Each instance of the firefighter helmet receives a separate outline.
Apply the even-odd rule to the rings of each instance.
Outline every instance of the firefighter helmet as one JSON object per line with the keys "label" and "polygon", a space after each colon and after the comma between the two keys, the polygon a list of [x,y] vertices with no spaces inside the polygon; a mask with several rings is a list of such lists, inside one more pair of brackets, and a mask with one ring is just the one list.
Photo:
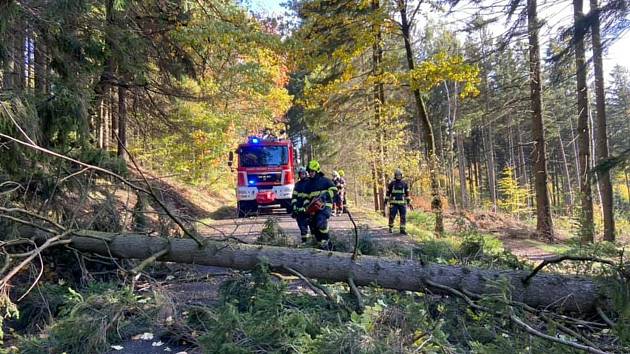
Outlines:
{"label": "firefighter helmet", "polygon": [[319,162],[315,160],[310,160],[312,161],[309,161],[307,169],[309,171],[320,172],[320,166]]}
{"label": "firefighter helmet", "polygon": [[345,174],[346,173],[342,170],[339,170],[338,172],[340,177],[343,177]]}
{"label": "firefighter helmet", "polygon": [[333,171],[332,174],[332,176],[336,178],[340,177],[340,176],[339,172],[335,171]]}
{"label": "firefighter helmet", "polygon": [[394,173],[394,178],[397,179],[402,179],[402,177],[403,175],[401,170],[400,169],[396,169]]}

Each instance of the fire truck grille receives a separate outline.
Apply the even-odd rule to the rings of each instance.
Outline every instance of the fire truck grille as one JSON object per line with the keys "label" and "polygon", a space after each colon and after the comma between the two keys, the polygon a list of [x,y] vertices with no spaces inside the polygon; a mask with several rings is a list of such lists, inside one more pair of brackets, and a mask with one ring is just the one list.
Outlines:
{"label": "fire truck grille", "polygon": [[250,184],[267,183],[275,183],[280,184],[281,182],[281,173],[266,173],[264,174],[248,174],[248,179]]}

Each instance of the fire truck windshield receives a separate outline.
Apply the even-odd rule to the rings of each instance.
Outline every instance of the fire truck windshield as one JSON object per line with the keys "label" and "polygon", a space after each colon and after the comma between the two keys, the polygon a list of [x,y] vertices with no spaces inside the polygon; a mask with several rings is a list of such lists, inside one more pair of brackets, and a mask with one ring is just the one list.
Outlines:
{"label": "fire truck windshield", "polygon": [[288,164],[288,148],[285,146],[247,146],[239,149],[239,162],[241,167],[255,167],[276,166]]}

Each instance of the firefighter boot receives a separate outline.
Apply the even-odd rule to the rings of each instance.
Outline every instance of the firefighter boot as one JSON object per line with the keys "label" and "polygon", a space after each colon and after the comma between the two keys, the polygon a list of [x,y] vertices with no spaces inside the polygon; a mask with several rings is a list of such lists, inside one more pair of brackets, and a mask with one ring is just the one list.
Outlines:
{"label": "firefighter boot", "polygon": [[401,227],[400,230],[400,234],[405,235],[407,235],[406,229],[405,227]]}
{"label": "firefighter boot", "polygon": [[321,240],[319,244],[319,248],[322,250],[331,251],[333,250],[333,246],[332,242],[328,239],[324,239],[326,240]]}

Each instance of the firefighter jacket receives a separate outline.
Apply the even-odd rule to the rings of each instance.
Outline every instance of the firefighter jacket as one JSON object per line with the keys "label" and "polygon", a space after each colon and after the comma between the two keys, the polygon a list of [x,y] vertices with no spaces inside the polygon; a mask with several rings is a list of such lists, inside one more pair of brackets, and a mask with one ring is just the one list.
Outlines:
{"label": "firefighter jacket", "polygon": [[332,208],[332,203],[337,192],[337,188],[333,182],[328,178],[323,175],[323,173],[319,172],[313,177],[308,179],[308,183],[306,187],[306,193],[308,196],[304,201],[304,207],[308,206],[312,200],[320,196],[321,196],[322,200],[326,205],[328,207]]}
{"label": "firefighter jacket", "polygon": [[345,188],[346,182],[344,178],[342,177],[335,177],[337,178],[333,178],[332,181],[335,185],[336,186],[339,193]]}
{"label": "firefighter jacket", "polygon": [[388,184],[387,189],[387,198],[390,204],[405,205],[409,204],[410,202],[409,188],[407,183],[402,180],[398,180],[394,179]]}
{"label": "firefighter jacket", "polygon": [[295,185],[294,188],[291,201],[292,210],[295,212],[305,212],[305,207],[304,203],[308,196],[306,192],[309,180],[308,177],[299,180]]}

